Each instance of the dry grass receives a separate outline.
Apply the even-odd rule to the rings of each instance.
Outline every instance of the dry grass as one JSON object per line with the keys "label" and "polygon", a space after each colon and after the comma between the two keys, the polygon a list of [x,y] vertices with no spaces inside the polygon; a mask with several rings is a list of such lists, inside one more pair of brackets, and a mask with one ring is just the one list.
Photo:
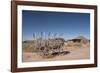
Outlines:
{"label": "dry grass", "polygon": [[64,48],[63,51],[68,51],[71,53],[63,55],[58,55],[54,57],[46,58],[41,57],[37,52],[37,49],[33,48],[34,46],[31,45],[34,43],[26,43],[28,44],[24,43],[23,46],[23,62],[27,62],[38,61],[48,61],[63,60],[70,60],[85,59],[89,59],[90,55],[90,47],[89,43],[84,43],[86,44],[80,43],[71,43],[67,44],[65,43],[66,44],[62,47]]}

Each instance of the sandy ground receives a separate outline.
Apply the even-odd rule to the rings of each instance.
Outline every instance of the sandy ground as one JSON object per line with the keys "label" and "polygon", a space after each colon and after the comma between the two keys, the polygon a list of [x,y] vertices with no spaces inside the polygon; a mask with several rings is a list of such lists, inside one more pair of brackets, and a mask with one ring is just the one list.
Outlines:
{"label": "sandy ground", "polygon": [[23,62],[28,62],[41,61],[50,61],[63,60],[76,60],[85,59],[89,59],[90,55],[90,49],[88,48],[76,48],[78,49],[72,48],[74,49],[71,48],[69,49],[65,49],[68,51],[70,51],[70,53],[65,55],[59,55],[52,58],[42,58],[41,56],[37,55],[37,53],[23,52],[23,60],[22,58]]}

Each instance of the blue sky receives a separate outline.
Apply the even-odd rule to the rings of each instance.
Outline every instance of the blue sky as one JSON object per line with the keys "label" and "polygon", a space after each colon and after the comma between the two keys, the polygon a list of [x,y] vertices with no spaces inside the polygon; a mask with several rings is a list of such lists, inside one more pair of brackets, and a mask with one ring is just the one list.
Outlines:
{"label": "blue sky", "polygon": [[33,39],[33,35],[34,31],[36,33],[42,32],[49,33],[49,32],[56,33],[60,34],[63,33],[63,37],[67,39],[74,38],[78,36],[82,36],[80,35],[84,36],[89,39],[90,37],[90,14],[88,13],[77,13],[73,12],[75,13],[67,12],[56,12],[40,11],[35,11],[23,10],[22,13],[22,32],[23,32],[22,36],[23,40],[29,40]]}

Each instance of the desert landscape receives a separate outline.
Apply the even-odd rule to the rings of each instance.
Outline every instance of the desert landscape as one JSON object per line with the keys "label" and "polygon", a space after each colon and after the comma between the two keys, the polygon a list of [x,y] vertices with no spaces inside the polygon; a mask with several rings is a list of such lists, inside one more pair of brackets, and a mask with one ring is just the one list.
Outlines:
{"label": "desert landscape", "polygon": [[65,40],[65,39],[60,37],[56,37],[52,39],[48,38],[48,39],[43,40],[43,38],[35,39],[34,37],[34,40],[23,41],[22,44],[22,51],[23,49],[22,56],[22,60],[23,62],[27,62],[42,61],[53,61],[68,60],[74,60],[89,59],[90,57],[90,40],[86,38],[83,36],[77,36],[76,38]]}
{"label": "desert landscape", "polygon": [[78,60],[89,59],[90,57],[90,14],[88,13],[64,12],[54,11],[45,11],[23,10],[22,15],[22,62],[27,62],[44,61],[52,61],[69,60]]}

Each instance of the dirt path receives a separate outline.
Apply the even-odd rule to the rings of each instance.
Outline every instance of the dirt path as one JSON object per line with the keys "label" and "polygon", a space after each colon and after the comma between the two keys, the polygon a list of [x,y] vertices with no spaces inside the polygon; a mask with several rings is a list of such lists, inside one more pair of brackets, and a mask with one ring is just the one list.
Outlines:
{"label": "dirt path", "polygon": [[48,58],[47,60],[47,58],[43,58],[35,53],[23,52],[23,62],[27,62],[40,61],[50,61],[63,60],[71,60],[84,59],[89,59],[90,55],[90,49],[88,48],[83,48],[77,49],[73,48],[75,49],[68,49],[66,50],[71,52],[69,54],[56,56],[52,58]]}

